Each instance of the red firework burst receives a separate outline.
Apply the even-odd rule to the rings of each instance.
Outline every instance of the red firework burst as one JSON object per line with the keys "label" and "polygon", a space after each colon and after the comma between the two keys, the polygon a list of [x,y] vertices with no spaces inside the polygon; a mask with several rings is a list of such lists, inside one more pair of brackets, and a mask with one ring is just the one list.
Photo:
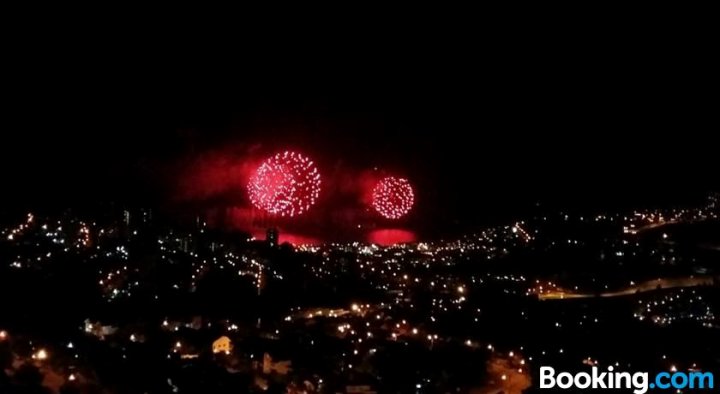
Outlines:
{"label": "red firework burst", "polygon": [[372,195],[372,204],[378,213],[384,217],[390,219],[397,219],[407,214],[412,208],[414,201],[414,196],[413,189],[408,180],[403,178],[387,177],[378,182],[374,188]]}
{"label": "red firework burst", "polygon": [[308,210],[315,202],[319,195],[321,181],[319,172],[311,160],[301,154],[291,151],[286,151],[277,154],[267,159],[257,168],[248,185],[249,198],[254,206],[271,213],[291,217],[299,215]]}

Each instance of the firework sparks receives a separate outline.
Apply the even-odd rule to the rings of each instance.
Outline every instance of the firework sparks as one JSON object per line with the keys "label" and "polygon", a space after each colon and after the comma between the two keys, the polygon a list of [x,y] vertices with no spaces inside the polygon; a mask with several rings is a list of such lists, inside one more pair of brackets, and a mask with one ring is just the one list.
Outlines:
{"label": "firework sparks", "polygon": [[301,154],[291,151],[286,151],[269,158],[260,165],[250,180],[248,187],[249,198],[254,206],[273,214],[290,217],[299,215],[307,211],[315,202],[319,195],[321,180],[320,174],[312,161]]}
{"label": "firework sparks", "polygon": [[398,219],[404,216],[411,210],[414,202],[414,196],[413,189],[408,180],[403,178],[387,177],[378,182],[373,190],[372,197],[372,205],[379,214],[388,219]]}

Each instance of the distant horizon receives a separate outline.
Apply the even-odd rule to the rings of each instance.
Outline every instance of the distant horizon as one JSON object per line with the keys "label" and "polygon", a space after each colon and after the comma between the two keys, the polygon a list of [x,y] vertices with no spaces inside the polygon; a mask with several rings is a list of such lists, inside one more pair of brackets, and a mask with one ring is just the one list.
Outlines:
{"label": "distant horizon", "polygon": [[[89,218],[95,215],[107,216],[114,213],[107,210],[110,205],[116,215],[125,209],[138,210],[151,209],[157,221],[169,224],[184,224],[192,227],[194,221],[199,218],[206,222],[209,228],[225,232],[240,232],[261,240],[265,238],[265,229],[274,228],[280,229],[281,241],[291,239],[293,244],[299,243],[318,244],[341,242],[377,243],[387,245],[397,242],[432,242],[457,238],[491,227],[510,225],[515,221],[530,220],[533,215],[571,213],[580,215],[603,214],[631,214],[634,210],[689,208],[704,204],[714,192],[692,194],[692,198],[677,198],[653,204],[629,204],[611,207],[574,207],[562,205],[562,201],[536,204],[519,210],[509,209],[501,214],[496,213],[482,221],[454,221],[449,219],[433,222],[418,220],[415,213],[402,220],[388,220],[371,215],[345,223],[337,220],[325,222],[313,216],[312,210],[305,215],[294,218],[286,218],[261,212],[256,209],[244,209],[240,211],[245,216],[251,211],[261,219],[251,219],[232,216],[237,207],[227,206],[219,210],[215,207],[203,208],[201,204],[190,209],[180,204],[173,206],[133,206],[116,203],[95,202],[95,206],[83,205],[80,209],[71,207],[34,210],[29,208],[17,209],[13,212],[6,209],[0,209],[0,219],[4,221],[8,219],[19,218],[30,212],[51,216],[61,214],[68,210]],[[323,208],[314,206],[313,210]]]}

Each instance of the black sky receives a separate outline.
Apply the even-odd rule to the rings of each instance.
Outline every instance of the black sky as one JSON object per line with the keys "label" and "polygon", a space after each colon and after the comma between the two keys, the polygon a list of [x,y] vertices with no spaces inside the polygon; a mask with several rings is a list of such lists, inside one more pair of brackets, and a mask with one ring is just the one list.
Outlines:
{"label": "black sky", "polygon": [[135,47],[131,45],[93,50],[50,43],[8,57],[9,68],[2,72],[4,111],[0,160],[4,209],[48,204],[71,205],[89,201],[112,200],[157,204],[167,199],[168,167],[196,153],[234,144],[259,144],[265,147],[299,146],[318,156],[321,163],[360,169],[378,165],[405,173],[418,183],[427,211],[438,217],[481,217],[529,206],[539,199],[575,207],[652,203],[682,200],[719,187],[717,173],[717,147],[712,143],[717,128],[717,77],[711,55],[670,42],[616,47],[573,41],[564,45],[526,41],[484,43],[471,40],[453,45],[392,42],[381,45],[310,47],[303,44],[250,49],[242,44],[224,47]]}

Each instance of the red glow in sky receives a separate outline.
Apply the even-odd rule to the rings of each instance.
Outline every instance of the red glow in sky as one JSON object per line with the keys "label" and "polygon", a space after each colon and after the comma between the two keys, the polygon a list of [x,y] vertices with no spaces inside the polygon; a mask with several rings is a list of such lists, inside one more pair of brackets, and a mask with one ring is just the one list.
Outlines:
{"label": "red glow in sky", "polygon": [[383,246],[393,245],[401,243],[411,243],[417,241],[417,237],[415,233],[411,231],[400,229],[381,229],[375,230],[367,234],[367,241],[371,243]]}
{"label": "red glow in sky", "polygon": [[319,195],[321,180],[319,172],[311,160],[301,154],[291,151],[285,151],[267,159],[260,165],[252,176],[248,185],[248,191],[250,200],[254,206],[273,214],[291,217],[299,215],[307,211],[315,202]]}
{"label": "red glow in sky", "polygon": [[411,210],[414,203],[414,195],[412,187],[407,179],[392,177],[393,176],[384,178],[377,183],[373,190],[372,197],[372,205],[379,214],[388,219],[398,219],[404,216]]}

